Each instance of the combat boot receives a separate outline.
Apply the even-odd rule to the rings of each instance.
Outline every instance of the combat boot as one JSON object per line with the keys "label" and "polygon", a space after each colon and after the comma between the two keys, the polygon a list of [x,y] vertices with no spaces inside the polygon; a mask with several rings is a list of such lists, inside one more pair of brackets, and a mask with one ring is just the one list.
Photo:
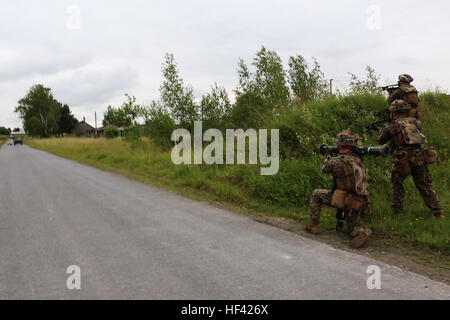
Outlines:
{"label": "combat boot", "polygon": [[319,234],[321,230],[320,229],[319,224],[319,220],[313,219],[312,218],[312,222],[304,229],[307,231],[313,234]]}
{"label": "combat boot", "polygon": [[351,235],[355,235],[350,242],[350,247],[355,249],[360,247],[364,245],[367,241],[371,233],[371,230],[369,229],[357,227],[358,228],[355,228],[351,234]]}
{"label": "combat boot", "polygon": [[446,216],[443,210],[433,210],[432,213],[436,219],[440,220],[444,220],[446,217]]}

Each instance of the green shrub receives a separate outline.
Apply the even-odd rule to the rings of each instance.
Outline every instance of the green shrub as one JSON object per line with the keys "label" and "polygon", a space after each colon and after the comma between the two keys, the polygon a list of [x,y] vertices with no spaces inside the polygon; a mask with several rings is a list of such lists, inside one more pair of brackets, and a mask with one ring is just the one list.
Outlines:
{"label": "green shrub", "polygon": [[126,128],[123,132],[123,136],[127,142],[131,143],[132,148],[134,149],[139,145],[141,141],[140,136],[141,138],[141,130],[139,126],[137,125],[132,127]]}
{"label": "green shrub", "polygon": [[175,123],[168,112],[163,108],[158,106],[154,106],[150,111],[150,115],[148,120],[144,131],[146,136],[150,137],[157,145],[164,149],[169,149],[172,144],[171,141],[171,135],[175,128]]}
{"label": "green shrub", "polygon": [[119,135],[119,131],[117,129],[113,128],[107,128],[105,132],[105,136],[110,139],[113,138],[118,137]]}

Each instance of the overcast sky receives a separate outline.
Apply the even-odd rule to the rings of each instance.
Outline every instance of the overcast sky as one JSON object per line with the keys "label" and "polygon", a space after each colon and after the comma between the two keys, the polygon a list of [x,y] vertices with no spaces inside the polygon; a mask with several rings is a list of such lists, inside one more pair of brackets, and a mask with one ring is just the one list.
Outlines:
{"label": "overcast sky", "polygon": [[342,88],[349,82],[348,71],[362,77],[366,66],[370,65],[382,76],[381,81],[387,84],[395,83],[399,73],[409,73],[415,78],[414,85],[420,90],[438,87],[448,92],[450,85],[449,69],[450,45],[450,2],[445,0],[421,1],[301,1],[297,0],[157,1],[102,1],[64,1],[0,0],[0,126],[13,127],[21,126],[21,121],[13,111],[18,100],[25,95],[31,86],[39,83],[52,88],[55,98],[69,105],[78,119],[84,118],[93,125],[95,110],[101,122],[103,112],[109,104],[118,105],[123,101],[125,92],[134,95],[141,104],[159,98],[159,87],[161,83],[161,66],[165,52],[173,53],[185,83],[192,85],[197,98],[207,92],[214,83],[224,86],[230,93],[237,84],[236,70],[238,59],[242,58],[249,63],[262,45],[277,52],[286,64],[289,56],[299,54],[309,59],[315,56],[327,78],[335,78],[335,85]]}

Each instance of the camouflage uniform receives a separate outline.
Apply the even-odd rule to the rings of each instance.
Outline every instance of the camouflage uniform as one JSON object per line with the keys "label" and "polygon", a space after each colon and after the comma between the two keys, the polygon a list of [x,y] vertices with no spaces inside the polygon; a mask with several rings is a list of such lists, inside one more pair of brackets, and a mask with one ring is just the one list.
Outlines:
{"label": "camouflage uniform", "polygon": [[399,88],[395,90],[389,92],[388,105],[390,105],[396,100],[402,100],[407,102],[411,107],[410,116],[418,119],[422,117],[422,113],[418,110],[417,111],[419,101],[418,96],[418,91],[415,87],[410,84],[414,79],[410,75],[406,74],[400,74],[398,80]]}
{"label": "camouflage uniform", "polygon": [[[318,222],[320,217],[322,204],[332,206],[332,202],[334,191],[338,189],[346,191],[358,198],[364,199],[364,207],[360,210],[347,210],[346,214],[347,228],[350,235],[355,239],[363,234],[366,240],[371,233],[371,230],[363,227],[363,222],[362,217],[369,213],[368,202],[367,178],[365,172],[365,167],[361,159],[350,152],[334,157],[328,156],[322,166],[322,172],[333,174],[333,185],[332,190],[320,189],[314,190],[310,202],[309,213],[313,223],[305,229],[313,233],[318,233],[320,229],[314,229],[313,225],[318,226]],[[351,179],[352,184],[346,184],[342,181],[346,179]],[[354,190],[348,190],[348,185],[353,185]],[[353,246],[351,241],[352,248],[361,246]],[[350,169],[351,173],[347,173]],[[360,244],[362,245],[365,241]]]}
{"label": "camouflage uniform", "polygon": [[[409,84],[400,85],[399,88],[393,91],[389,94],[388,101],[389,106],[393,101],[398,100],[403,100],[406,94],[411,93],[418,93],[417,89],[413,86]],[[416,108],[419,106],[415,104],[410,104],[412,108]]]}
{"label": "camouflage uniform", "polygon": [[[310,209],[309,213],[312,220],[319,220],[321,212],[321,208],[322,204],[331,206],[334,191],[337,185],[336,180],[341,178],[344,174],[343,167],[343,162],[351,163],[353,168],[360,168],[360,170],[356,170],[356,179],[360,181],[356,188],[360,190],[358,194],[364,196],[368,196],[367,187],[367,178],[365,174],[365,167],[360,158],[350,153],[351,154],[346,154],[335,157],[328,156],[322,166],[322,172],[327,173],[331,173],[333,176],[333,185],[332,190],[320,189],[314,190],[310,202]],[[368,232],[368,229],[363,228],[362,216],[366,212],[362,212],[357,214],[347,216],[347,228],[349,233],[354,236],[360,231]]]}
{"label": "camouflage uniform", "polygon": [[[403,186],[404,180],[411,174],[415,184],[427,206],[431,209],[433,214],[437,217],[443,216],[443,210],[435,192],[432,187],[432,178],[427,165],[423,160],[423,145],[427,142],[425,136],[423,135],[420,121],[414,118],[408,116],[408,112],[399,114],[397,119],[393,120],[389,125],[381,129],[378,141],[380,144],[384,144],[390,140],[391,150],[395,152],[392,158],[394,165],[392,172],[391,180],[393,188],[393,208],[395,213],[401,213],[403,209],[403,201],[405,192]],[[400,103],[398,100],[392,103]]]}

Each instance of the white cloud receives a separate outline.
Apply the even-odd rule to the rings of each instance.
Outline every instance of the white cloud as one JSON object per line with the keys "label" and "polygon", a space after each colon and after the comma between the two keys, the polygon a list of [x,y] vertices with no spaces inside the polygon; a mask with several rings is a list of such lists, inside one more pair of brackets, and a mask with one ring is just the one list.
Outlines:
{"label": "white cloud", "polygon": [[[156,99],[161,81],[161,64],[166,51],[174,54],[185,82],[193,86],[197,95],[205,94],[214,82],[226,87],[230,93],[237,83],[236,66],[239,57],[250,63],[255,53],[262,45],[279,53],[286,63],[289,55],[301,54],[308,59],[313,56],[319,61],[326,76],[335,79],[335,84],[343,86],[348,82],[348,71],[362,76],[366,65],[370,65],[388,81],[394,81],[398,73],[410,73],[416,79],[414,83],[419,89],[439,86],[449,90],[448,66],[450,26],[448,18],[449,2],[442,0],[435,0],[432,5],[422,1],[358,1],[354,0],[332,1],[256,0],[238,1],[156,1],[132,0],[125,2],[116,0],[38,1],[17,1],[0,3],[0,101],[0,125],[17,126],[20,120],[13,121],[12,105],[35,83],[42,83],[52,88],[57,99],[70,105],[78,116],[90,117],[95,109],[99,114],[110,104],[120,104],[125,92],[135,95],[140,102]],[[71,30],[66,27],[68,17],[66,8],[74,4],[81,8],[81,30]],[[372,5],[380,6],[381,29],[370,30],[366,26],[367,8]]]}
{"label": "white cloud", "polygon": [[[89,62],[90,58],[86,53],[72,53],[53,49],[37,47],[19,47],[13,48],[3,45],[0,48],[0,82],[7,81],[15,81],[23,77],[30,77],[38,75],[49,75],[68,70],[81,67]],[[34,56],[30,60],[30,54]]]}
{"label": "white cloud", "polygon": [[138,75],[136,71],[129,67],[123,66],[114,66],[113,64],[108,68],[103,68],[93,64],[81,69],[75,70],[65,74],[59,75],[47,83],[53,90],[53,92],[57,99],[74,107],[92,104],[105,104],[118,94],[125,93],[136,84]]}

